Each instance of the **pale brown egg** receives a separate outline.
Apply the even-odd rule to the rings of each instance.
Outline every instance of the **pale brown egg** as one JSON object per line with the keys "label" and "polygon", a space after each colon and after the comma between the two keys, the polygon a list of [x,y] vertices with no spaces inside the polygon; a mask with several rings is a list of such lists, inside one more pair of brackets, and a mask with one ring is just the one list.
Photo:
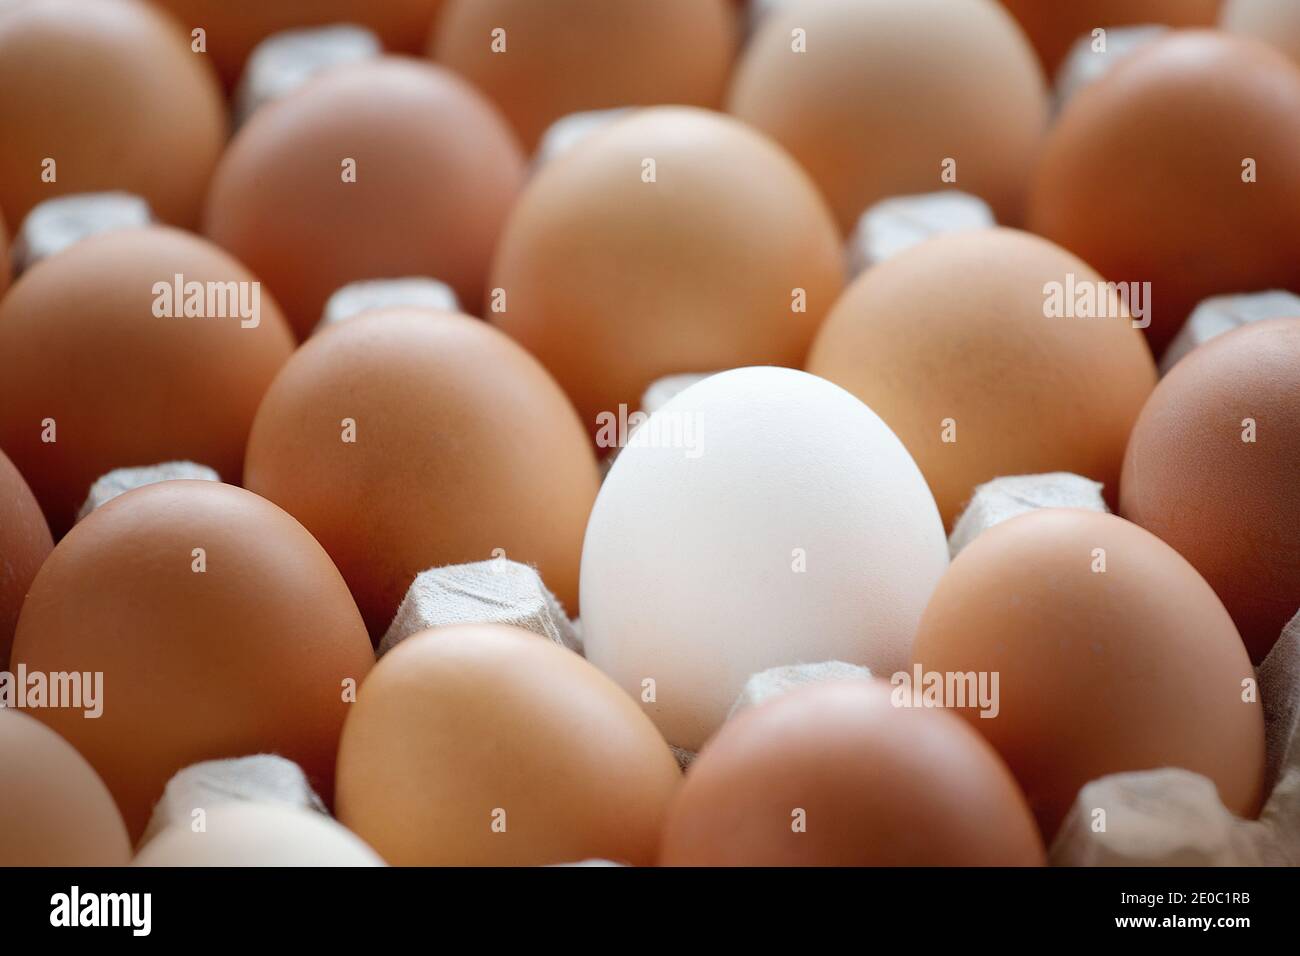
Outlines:
{"label": "pale brown egg", "polygon": [[[225,480],[239,480],[248,431],[262,394],[293,348],[293,337],[269,291],[244,267],[210,242],[174,229],[155,227],[102,234],[82,241],[28,269],[0,303],[0,446],[21,470],[39,500],[56,538],[70,527],[93,482],[110,469],[189,459],[216,469]],[[185,315],[187,302],[203,315]]]}
{"label": "pale brown egg", "polygon": [[1000,0],[1025,31],[1050,75],[1054,74],[1075,42],[1084,37],[1090,37],[1094,29],[1156,24],[1178,27],[1212,26],[1215,21],[1221,0],[1070,0],[1063,2],[1036,0]]}
{"label": "pale brown egg", "polygon": [[729,116],[683,107],[658,107],[637,112],[588,137],[546,167],[530,182],[508,223],[494,261],[487,317],[539,358],[571,397],[585,426],[595,433],[598,415],[638,410],[643,392],[656,378],[684,372],[710,372],[746,365],[800,365],[817,326],[843,285],[842,253],[833,220],[813,184],[782,149]]}
{"label": "pale brown egg", "polygon": [[0,788],[0,867],[41,866],[123,866],[130,860],[131,846],[123,820],[107,788],[91,766],[71,745],[31,716],[17,709],[0,708],[0,765],[3,769],[3,784]]}
{"label": "pale brown egg", "polygon": [[663,866],[1035,866],[1044,864],[1045,854],[1034,820],[1010,772],[990,746],[956,716],[941,711],[895,707],[889,684],[883,681],[833,681],[794,691],[740,714],[722,727],[691,766],[669,813],[659,859]]}
{"label": "pale brown egg", "polygon": [[383,635],[415,574],[430,567],[503,557],[537,566],[544,581],[571,613],[576,613],[580,553],[586,522],[599,485],[594,454],[564,394],[530,355],[479,319],[428,310],[380,310],[347,320],[303,344],[271,386],[250,433],[244,484],[288,510],[312,532],[339,566],[375,638]]}
{"label": "pale brown egg", "polygon": [[188,32],[201,27],[205,32],[206,52],[213,61],[224,83],[233,88],[252,49],[262,40],[274,33],[289,29],[347,23],[364,27],[376,33],[386,49],[398,52],[415,53],[422,49],[443,0],[274,0],[268,3],[257,0],[152,0],[155,4],[170,10]]}
{"label": "pale brown egg", "polygon": [[4,145],[0,152],[0,206],[14,230],[36,202],[61,194],[122,189],[144,197],[160,220],[189,228],[197,224],[204,193],[226,136],[226,113],[215,74],[204,56],[191,50],[191,38],[169,17],[136,0],[20,0],[0,5],[0,130],[4,130]]}
{"label": "pale brown egg", "polygon": [[468,625],[424,631],[407,639],[383,657],[363,687],[345,726],[338,759],[337,817],[393,865],[536,865],[604,859],[635,864],[651,864],[668,802],[682,779],[670,749],[637,704],[603,674],[575,653],[530,632],[504,626]]}
{"label": "pale brown egg", "polygon": [[1300,322],[1299,318],[1253,323],[1203,344],[1181,360],[1156,388],[1135,425],[1124,462],[1120,503],[1124,516],[1151,531],[1182,554],[1211,585],[1232,616],[1253,659],[1262,661],[1285,625],[1300,609]]}
{"label": "pale brown egg", "polygon": [[1155,364],[1140,332],[1126,314],[1086,316],[1078,290],[1093,289],[1095,312],[1101,313],[1100,276],[1083,261],[1049,242],[1020,231],[998,229],[937,237],[896,256],[864,273],[835,304],[812,348],[806,369],[846,388],[873,409],[902,440],[928,480],[946,524],[951,527],[977,485],[998,476],[1063,471],[1085,475],[1103,483],[1113,503],[1128,434],[1156,380]]}
{"label": "pale brown egg", "polygon": [[214,177],[206,208],[205,232],[260,275],[276,295],[300,338],[315,328],[329,295],[352,280],[429,275],[453,287],[462,302],[479,303],[496,238],[525,175],[523,157],[511,131],[493,104],[449,70],[413,60],[389,57],[331,70],[259,110],[233,140]]}
{"label": "pale brown egg", "polygon": [[121,495],[91,513],[60,542],[37,576],[21,614],[13,650],[13,665],[32,672],[102,674],[97,717],[87,718],[85,707],[50,707],[30,712],[65,737],[89,760],[113,793],[134,839],[139,837],[167,781],[179,769],[202,760],[275,752],[300,764],[317,791],[329,799],[338,739],[350,699],[373,664],[373,653],[358,612],[339,573],[316,541],[289,515],[250,492],[217,482],[176,480],[152,484]]}
{"label": "pale brown egg", "polygon": [[50,531],[38,503],[21,475],[4,453],[0,451],[0,671],[6,666],[19,613],[26,594],[41,565],[53,547]]}
{"label": "pale brown egg", "polygon": [[943,678],[972,674],[985,681],[990,706],[962,706],[958,698],[946,700],[1000,753],[1021,785],[1049,843],[1083,784],[1108,774],[1165,767],[1187,768],[1213,781],[1226,808],[1247,818],[1259,811],[1264,775],[1264,724],[1250,660],[1225,608],[1192,566],[1154,535],[1116,516],[1080,510],[1044,509],[1016,517],[983,532],[957,556],[922,616],[914,647],[915,666]]}
{"label": "pale brown egg", "polygon": [[437,61],[457,71],[492,98],[508,117],[526,148],[531,149],[551,123],[569,113],[604,108],[672,103],[708,107],[720,106],[737,40],[735,14],[726,0],[537,0],[447,0],[429,51]]}
{"label": "pale brown egg", "polygon": [[1185,31],[1157,40],[1121,60],[1112,70],[1071,100],[1049,138],[1033,184],[1029,228],[1079,254],[1112,281],[1150,283],[1151,326],[1146,330],[1154,352],[1159,355],[1194,306],[1209,295],[1285,288],[1300,291],[1300,260],[1291,253],[1300,241],[1300,70],[1282,54],[1258,41],[1207,31]]}
{"label": "pale brown egg", "polygon": [[993,206],[999,222],[1014,224],[1022,217],[1026,178],[1032,169],[1049,114],[1045,80],[1028,43],[1009,15],[991,0],[820,0],[783,6],[765,18],[738,65],[729,96],[729,110],[780,142],[809,172],[827,196],[843,231],[848,232],[869,206],[882,198],[954,188],[980,196]]}

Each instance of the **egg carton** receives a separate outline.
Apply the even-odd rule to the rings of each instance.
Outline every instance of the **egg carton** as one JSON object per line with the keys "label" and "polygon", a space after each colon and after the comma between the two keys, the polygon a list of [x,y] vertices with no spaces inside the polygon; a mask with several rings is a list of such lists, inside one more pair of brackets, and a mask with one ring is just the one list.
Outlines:
{"label": "egg carton", "polygon": [[155,222],[151,208],[146,200],[131,193],[120,191],[77,193],[54,197],[43,201],[34,206],[24,219],[14,242],[12,253],[14,271],[18,273],[86,238],[114,230],[148,226]]}
{"label": "egg carton", "polygon": [[551,123],[543,134],[533,155],[531,168],[534,172],[568,151],[584,139],[613,122],[634,111],[635,107],[615,107],[606,109],[579,111],[565,115]]}
{"label": "egg carton", "polygon": [[1300,297],[1288,291],[1275,290],[1209,297],[1198,304],[1164,352],[1159,364],[1160,375],[1165,375],[1184,357],[1198,346],[1220,335],[1253,322],[1275,319],[1300,317]]}
{"label": "egg carton", "polygon": [[102,476],[93,483],[86,499],[78,513],[77,520],[81,520],[98,508],[122,494],[137,488],[163,481],[179,479],[221,481],[219,474],[208,466],[189,461],[172,461],[154,465],[114,469]]}
{"label": "egg carton", "polygon": [[378,57],[383,51],[381,42],[372,31],[353,24],[335,24],[325,26],[288,30],[273,34],[262,41],[253,49],[235,92],[234,109],[236,125],[242,125],[265,104],[286,95],[327,69]]}
{"label": "egg carton", "polygon": [[1120,61],[1148,43],[1160,38],[1169,28],[1155,23],[1129,26],[1105,28],[1105,51],[1094,50],[1095,39],[1090,33],[1077,39],[1059,68],[1055,80],[1055,94],[1057,109],[1061,108],[1084,88],[1102,78]]}
{"label": "egg carton", "polygon": [[362,280],[347,284],[336,290],[327,301],[321,318],[312,334],[316,334],[333,325],[373,309],[406,307],[431,309],[459,314],[461,307],[457,295],[449,285],[432,277],[414,276],[409,277]]}
{"label": "egg carton", "polygon": [[846,264],[849,275],[854,276],[926,240],[938,235],[996,227],[997,222],[992,209],[980,198],[958,190],[946,190],[925,194],[889,197],[872,205],[860,217],[850,238],[846,252]]}

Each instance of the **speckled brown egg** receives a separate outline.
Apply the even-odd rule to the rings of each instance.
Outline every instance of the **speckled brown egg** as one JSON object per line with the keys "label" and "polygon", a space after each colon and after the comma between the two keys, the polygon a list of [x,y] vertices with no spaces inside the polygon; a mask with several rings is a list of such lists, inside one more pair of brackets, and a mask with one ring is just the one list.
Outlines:
{"label": "speckled brown egg", "polygon": [[[20,469],[39,500],[56,537],[69,529],[93,482],[110,469],[189,459],[216,469],[226,480],[239,480],[248,431],[262,394],[293,348],[293,338],[272,296],[246,268],[208,241],[171,228],[155,227],[102,234],[82,241],[28,269],[0,303],[0,446]],[[185,315],[188,293],[175,294],[177,276],[200,287],[199,314]],[[240,313],[241,294],[250,317]]]}
{"label": "speckled brown egg", "polygon": [[0,451],[0,670],[6,665],[20,609],[32,582],[53,545],[48,526],[37,502],[21,475],[4,453]]}
{"label": "speckled brown egg", "polygon": [[1209,341],[1181,360],[1156,388],[1135,425],[1124,462],[1120,506],[1123,514],[1173,546],[1204,576],[1226,606],[1255,661],[1262,660],[1277,639],[1283,626],[1300,610],[1300,322],[1299,318],[1255,323]]}
{"label": "speckled brown egg", "polygon": [[250,434],[244,484],[288,510],[314,534],[341,569],[375,638],[383,635],[414,576],[429,567],[503,557],[537,566],[546,585],[575,614],[582,537],[599,481],[593,452],[567,399],[538,363],[511,340],[478,319],[427,310],[381,310],[353,318],[313,338],[299,349],[269,389]]}
{"label": "speckled brown egg", "polygon": [[19,619],[12,663],[29,671],[102,673],[101,715],[89,720],[81,708],[47,708],[30,712],[74,745],[102,777],[118,803],[133,839],[139,837],[166,783],[175,772],[197,761],[271,752],[299,763],[317,792],[330,797],[337,742],[350,700],[374,661],[362,620],[338,571],[315,540],[285,512],[248,491],[217,482],[176,480],[152,484],[126,493],[95,510],[60,542],[37,576]]}

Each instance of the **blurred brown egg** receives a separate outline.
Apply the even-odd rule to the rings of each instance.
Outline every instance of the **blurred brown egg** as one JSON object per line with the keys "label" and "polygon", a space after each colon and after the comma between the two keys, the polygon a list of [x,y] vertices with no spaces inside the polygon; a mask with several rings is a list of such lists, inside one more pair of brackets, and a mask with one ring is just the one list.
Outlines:
{"label": "blurred brown egg", "polygon": [[31,716],[16,709],[0,708],[0,764],[4,773],[0,796],[0,867],[53,866],[124,866],[131,856],[131,846],[123,820],[106,787],[86,760],[68,743]]}
{"label": "blurred brown egg", "polygon": [[199,27],[205,31],[206,49],[226,85],[233,87],[250,52],[262,40],[274,33],[288,29],[345,23],[359,25],[376,33],[387,50],[414,53],[422,49],[443,0],[270,0],[152,0],[155,4],[170,10],[188,32]]}
{"label": "blurred brown egg", "polygon": [[1146,330],[1154,352],[1159,355],[1196,303],[1210,295],[1284,288],[1300,291],[1300,260],[1291,251],[1300,245],[1300,69],[1279,53],[1259,42],[1207,31],[1179,32],[1141,48],[1071,100],[1049,138],[1033,187],[1029,227],[1078,254],[1114,282],[1151,282],[1151,326]]}
{"label": "blurred brown egg", "polygon": [[1000,0],[1025,31],[1050,75],[1054,74],[1075,42],[1098,28],[1159,24],[1180,27],[1210,26],[1215,22],[1220,0],[1067,0]]}
{"label": "blurred brown egg", "polygon": [[337,787],[339,819],[394,865],[537,865],[599,858],[635,864],[651,864],[668,802],[682,779],[670,749],[637,704],[607,677],[576,654],[544,638],[511,627],[468,625],[426,631],[406,639],[382,658],[351,709],[340,745]]}
{"label": "blurred brown egg", "polygon": [[791,692],[738,715],[723,726],[692,765],[671,808],[660,851],[661,865],[746,866],[1033,866],[1044,864],[1044,849],[1033,818],[1010,772],[985,741],[958,718],[938,710],[906,709],[892,704],[890,686],[882,680],[823,683]]}
{"label": "blurred brown egg", "polygon": [[451,72],[429,64],[391,57],[331,70],[259,110],[235,138],[217,170],[207,204],[205,232],[265,279],[301,338],[315,328],[330,293],[353,280],[429,275],[452,286],[463,303],[479,303],[495,240],[525,175],[522,154],[503,118],[485,97]]}
{"label": "blurred brown egg", "polygon": [[840,298],[818,334],[806,368],[846,388],[878,413],[907,446],[929,483],[946,524],[951,527],[977,485],[998,476],[1068,470],[1101,481],[1114,502],[1128,433],[1156,380],[1155,366],[1141,334],[1117,308],[1111,317],[1060,314],[1051,316],[1049,285],[1059,285],[1063,306],[1080,301],[1069,289],[1097,288],[1102,279],[1086,263],[1047,241],[1020,231],[1000,229],[941,236],[906,251],[865,272]]}
{"label": "blurred brown egg", "polygon": [[541,359],[572,398],[586,427],[595,433],[600,413],[618,414],[620,403],[635,411],[647,386],[660,377],[685,372],[711,372],[744,365],[800,365],[817,326],[842,288],[843,268],[839,237],[827,208],[806,174],[777,146],[731,118],[698,109],[662,106],[637,112],[588,137],[541,170],[526,189],[505,230],[494,263],[487,317]]}
{"label": "blurred brown egg", "polygon": [[575,614],[582,537],[599,482],[593,451],[562,392],[532,357],[489,325],[468,317],[423,310],[382,310],[349,319],[303,345],[272,384],[253,424],[247,453],[245,485],[289,511],[320,540],[346,578],[373,636],[382,636],[415,574],[430,567],[503,557],[537,566],[547,586]]}
{"label": "blurred brown egg", "polygon": [[368,673],[374,658],[362,621],[340,575],[316,541],[286,513],[250,492],[217,482],[176,480],[131,490],[94,511],[61,541],[39,573],[22,611],[13,650],[13,664],[34,671],[102,673],[101,715],[87,719],[84,708],[47,708],[30,712],[64,736],[92,763],[115,797],[133,837],[139,837],[168,779],[178,770],[200,760],[273,752],[299,763],[317,791],[329,798],[339,733],[349,704],[346,699]]}
{"label": "blurred brown egg", "polygon": [[991,204],[1000,222],[1015,224],[1022,217],[1025,183],[1033,166],[1049,114],[1045,81],[1027,41],[1010,17],[990,0],[821,0],[782,7],[764,19],[737,67],[730,94],[729,111],[775,138],[809,171],[828,198],[843,231],[848,232],[868,207],[882,198],[954,188],[980,196]]}
{"label": "blurred brown egg", "polygon": [[21,606],[32,582],[53,545],[49,529],[38,503],[21,475],[4,453],[0,451],[0,671],[6,666]]}
{"label": "blurred brown egg", "polygon": [[998,679],[991,708],[963,707],[957,711],[994,746],[1015,774],[1049,842],[1083,785],[1108,773],[1178,766],[1202,774],[1215,783],[1226,808],[1248,818],[1260,809],[1264,769],[1264,725],[1259,699],[1245,691],[1255,674],[1231,619],[1212,590],[1184,559],[1153,535],[1116,516],[1080,510],[1045,509],[1018,516],[983,532],[955,558],[922,617],[914,646],[914,660],[924,673],[985,675],[987,688]]}
{"label": "blurred brown egg", "polygon": [[1121,484],[1121,512],[1171,545],[1200,572],[1229,610],[1253,659],[1262,661],[1285,625],[1300,609],[1300,322],[1299,318],[1254,323],[1207,342],[1182,359],[1157,387],[1139,417],[1128,446]]}
{"label": "blurred brown egg", "polygon": [[60,194],[123,189],[144,197],[160,220],[189,228],[197,224],[205,189],[226,137],[225,109],[216,77],[203,55],[191,51],[191,39],[175,22],[146,4],[127,0],[20,0],[0,5],[0,130],[4,130],[4,145],[0,152],[0,206],[14,230],[37,202]]}
{"label": "blurred brown egg", "polygon": [[552,122],[572,112],[614,107],[671,103],[715,108],[721,104],[737,39],[735,14],[725,0],[537,0],[447,0],[429,53],[439,62],[457,71],[492,98],[507,116],[527,149],[531,149]]}
{"label": "blurred brown egg", "polygon": [[[84,240],[28,269],[0,303],[0,446],[21,470],[39,500],[56,538],[70,527],[94,480],[113,468],[189,459],[215,468],[226,480],[239,480],[248,430],[263,392],[293,349],[293,338],[274,300],[244,267],[210,242],[171,228],[153,227],[109,233]],[[184,314],[189,303],[205,315]]]}
{"label": "blurred brown egg", "polygon": [[1228,32],[1254,37],[1270,44],[1288,55],[1294,61],[1300,64],[1300,5],[1292,0],[1225,0],[1221,11],[1220,26]]}

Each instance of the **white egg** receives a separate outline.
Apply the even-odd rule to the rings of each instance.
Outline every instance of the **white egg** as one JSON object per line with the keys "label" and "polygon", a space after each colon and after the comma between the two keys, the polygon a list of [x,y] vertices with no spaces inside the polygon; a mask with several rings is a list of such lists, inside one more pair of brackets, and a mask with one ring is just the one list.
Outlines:
{"label": "white egg", "polygon": [[907,667],[918,618],[949,560],[943,526],[928,485],[902,443],[874,412],[850,393],[816,376],[790,369],[756,366],[716,374],[679,393],[633,432],[605,480],[587,527],[581,570],[582,623],[587,657],[636,697],[672,744],[695,750],[720,725],[750,674],[777,665],[835,659],[865,665],[880,677]]}

